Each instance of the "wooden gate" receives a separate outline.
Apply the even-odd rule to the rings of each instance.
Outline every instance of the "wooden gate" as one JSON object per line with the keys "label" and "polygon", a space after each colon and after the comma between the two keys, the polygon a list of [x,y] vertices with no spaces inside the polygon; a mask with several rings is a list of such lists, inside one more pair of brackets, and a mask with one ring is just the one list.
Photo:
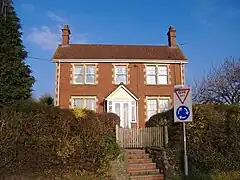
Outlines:
{"label": "wooden gate", "polygon": [[136,148],[155,147],[164,147],[167,142],[167,133],[166,128],[165,126],[157,127],[136,128],[131,128],[133,129],[127,128],[122,128],[118,126],[116,126],[116,139],[119,144],[122,148]]}

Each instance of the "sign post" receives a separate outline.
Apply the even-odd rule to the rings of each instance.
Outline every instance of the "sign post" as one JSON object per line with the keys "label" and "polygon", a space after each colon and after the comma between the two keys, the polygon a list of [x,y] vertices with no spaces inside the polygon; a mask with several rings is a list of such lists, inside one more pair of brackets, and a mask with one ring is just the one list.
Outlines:
{"label": "sign post", "polygon": [[183,85],[179,85],[181,86],[175,86],[174,95],[174,123],[179,122],[183,123],[183,131],[184,149],[184,163],[185,175],[188,176],[188,159],[187,155],[186,136],[186,130],[185,123],[188,122],[192,122],[192,102],[191,89],[189,88],[184,88]]}

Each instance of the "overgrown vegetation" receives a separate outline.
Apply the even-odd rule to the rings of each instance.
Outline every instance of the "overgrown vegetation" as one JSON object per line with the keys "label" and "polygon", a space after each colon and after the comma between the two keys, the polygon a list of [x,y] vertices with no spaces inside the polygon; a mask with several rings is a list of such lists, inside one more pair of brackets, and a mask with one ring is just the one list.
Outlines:
{"label": "overgrown vegetation", "polygon": [[54,103],[54,99],[51,95],[47,94],[44,94],[44,95],[40,97],[40,98],[36,101],[42,104],[48,105],[52,105],[53,107]]}
{"label": "overgrown vegetation", "polygon": [[[193,123],[186,123],[187,129],[187,145],[189,160],[189,168],[192,180],[193,179],[199,176],[212,179],[216,177],[220,178],[222,176],[229,177],[234,173],[239,175],[240,169],[240,155],[239,151],[240,147],[240,107],[237,105],[224,105],[202,104],[195,104],[193,107]],[[180,164],[178,169],[180,169],[183,173],[182,149],[183,151],[182,123],[173,123],[173,111],[172,109],[168,111],[154,116],[145,124],[148,126],[158,126],[167,123],[168,127],[169,145],[169,149],[166,150],[168,155],[175,158],[173,166]],[[224,178],[227,180],[232,180],[235,178]]]}
{"label": "overgrown vegetation", "polygon": [[104,117],[92,111],[84,109],[80,111],[85,115],[81,116],[76,115],[70,110],[64,110],[56,107],[43,105],[32,101],[20,101],[11,105],[0,108],[0,177],[8,177],[15,175],[18,180],[20,176],[29,177],[39,177],[46,179],[53,177],[56,178],[68,179],[66,176],[76,179],[80,179],[83,177],[101,177],[104,179],[110,178],[110,162],[118,156],[121,152],[119,147],[116,143],[115,134],[109,127]]}

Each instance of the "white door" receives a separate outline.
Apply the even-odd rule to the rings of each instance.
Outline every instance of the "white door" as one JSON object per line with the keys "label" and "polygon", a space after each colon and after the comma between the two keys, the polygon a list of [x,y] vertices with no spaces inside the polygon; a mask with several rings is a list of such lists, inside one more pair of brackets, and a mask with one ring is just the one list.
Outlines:
{"label": "white door", "polygon": [[112,112],[117,114],[120,118],[120,126],[126,128],[131,128],[131,122],[136,122],[136,104],[137,103],[129,101],[123,102],[113,101],[112,104]]}

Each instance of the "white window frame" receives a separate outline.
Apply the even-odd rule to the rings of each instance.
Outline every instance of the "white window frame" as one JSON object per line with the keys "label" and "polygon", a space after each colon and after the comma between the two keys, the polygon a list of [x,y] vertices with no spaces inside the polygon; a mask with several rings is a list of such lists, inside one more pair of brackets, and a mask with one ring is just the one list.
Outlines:
{"label": "white window frame", "polygon": [[169,106],[165,111],[166,111],[170,109],[171,108],[171,104],[170,103],[171,97],[152,96],[147,96],[146,99],[146,107],[147,107],[146,111],[147,117],[146,121],[148,121],[150,117],[149,118],[149,114],[148,111],[149,113],[148,104],[148,100],[157,100],[157,108],[156,113],[159,113],[164,112],[164,110],[162,111],[160,111],[160,105],[159,101],[162,100],[168,100],[168,106]]}
{"label": "white window frame", "polygon": [[[169,65],[161,64],[145,64],[146,79],[145,80],[147,85],[168,85],[169,83]],[[147,68],[148,67],[150,66],[154,66],[155,67],[156,75],[155,73],[156,83],[148,83],[148,75],[149,77],[148,73]],[[167,71],[167,75],[165,75],[159,74],[158,69],[158,67],[166,67]],[[167,78],[167,83],[159,83],[160,76],[161,77],[163,76]]]}
{"label": "white window frame", "polygon": [[74,105],[74,100],[77,99],[82,99],[83,101],[83,107],[81,108],[86,108],[86,99],[94,99],[95,101],[95,109],[90,109],[96,112],[97,103],[97,99],[96,96],[71,96],[71,108],[75,108]]}
{"label": "white window frame", "polygon": [[[74,64],[73,67],[72,76],[72,80],[73,84],[82,84],[91,85],[95,85],[97,80],[96,77],[97,79],[97,64]],[[93,83],[89,82],[86,81],[87,74],[86,70],[87,66],[94,66],[95,68],[95,78]],[[75,79],[75,68],[78,66],[83,66],[83,82],[76,82]]]}
{"label": "white window frame", "polygon": [[128,84],[128,65],[126,64],[115,64],[114,67],[114,84],[118,84],[117,85],[121,83],[117,83],[117,76],[116,67],[118,66],[122,66],[126,67],[126,74],[121,74],[126,76],[126,82],[123,82],[123,84]]}

